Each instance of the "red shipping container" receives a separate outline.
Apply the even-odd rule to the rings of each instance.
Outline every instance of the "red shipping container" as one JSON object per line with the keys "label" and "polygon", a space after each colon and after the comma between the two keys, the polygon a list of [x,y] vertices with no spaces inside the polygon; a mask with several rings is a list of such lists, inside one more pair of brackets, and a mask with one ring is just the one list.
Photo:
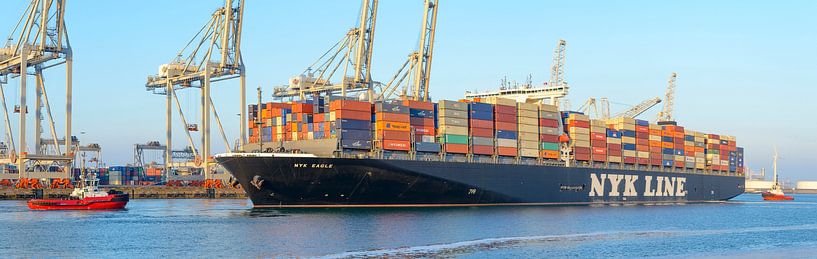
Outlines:
{"label": "red shipping container", "polygon": [[516,132],[518,129],[518,125],[515,123],[501,122],[497,121],[495,124],[495,129],[498,130],[508,131],[512,131]]}
{"label": "red shipping container", "polygon": [[493,121],[487,120],[483,120],[471,119],[470,122],[470,127],[473,128],[493,129],[494,125]]}
{"label": "red shipping container", "polygon": [[335,100],[330,103],[330,111],[344,110],[349,111],[353,111],[372,112],[372,104],[368,102],[357,101],[349,100]]}
{"label": "red shipping container", "polygon": [[433,126],[411,126],[415,133],[415,135],[435,135],[435,131]]}
{"label": "red shipping container", "polygon": [[494,153],[494,147],[492,146],[475,145],[474,144],[472,153],[474,154],[483,155],[493,155]]}
{"label": "red shipping container", "polygon": [[499,122],[513,123],[516,124],[518,120],[518,118],[514,115],[515,116],[509,115],[495,115],[494,120],[494,121]]}
{"label": "red shipping container", "polygon": [[337,110],[336,112],[335,110],[335,115],[336,119],[360,120],[366,121],[370,121],[371,119],[371,112],[360,111],[344,110]]}
{"label": "red shipping container", "polygon": [[650,146],[650,148],[649,152],[654,153],[659,153],[659,155],[662,151],[662,147],[658,146]]}
{"label": "red shipping container", "polygon": [[637,158],[637,163],[640,164],[645,165],[650,164],[650,159],[648,158]]}
{"label": "red shipping container", "polygon": [[444,147],[446,152],[449,153],[465,154],[468,153],[468,145],[464,144],[445,144]]}
{"label": "red shipping container", "polygon": [[518,153],[517,148],[505,147],[497,147],[497,154],[501,156],[517,156]]}
{"label": "red shipping container", "polygon": [[637,145],[641,145],[644,146],[649,147],[649,140],[647,139],[636,139],[636,143]]}
{"label": "red shipping container", "polygon": [[[423,140],[423,137],[426,136],[431,136],[431,137],[436,139],[437,138],[433,135],[428,135],[430,134],[422,135],[416,134],[414,135],[415,139],[415,142],[425,142],[425,140]],[[436,141],[437,140],[433,141],[436,142]]]}
{"label": "red shipping container", "polygon": [[404,106],[407,106],[412,109],[421,110],[433,111],[434,109],[434,104],[431,102],[427,102],[408,100],[404,100],[403,103]]}
{"label": "red shipping container", "polygon": [[574,153],[577,154],[590,154],[591,152],[590,148],[578,147],[574,147]]}
{"label": "red shipping container", "polygon": [[410,119],[409,114],[385,113],[387,112],[379,112],[375,113],[376,121],[383,121],[398,122],[409,123]]}
{"label": "red shipping container", "polygon": [[386,150],[409,151],[410,149],[410,141],[398,140],[384,140],[382,141],[383,149]]}
{"label": "red shipping container", "polygon": [[497,105],[495,105],[494,108],[494,113],[497,114],[513,115],[512,117],[516,118],[517,112],[517,108],[513,106]]}
{"label": "red shipping container", "polygon": [[574,120],[572,121],[568,121],[568,127],[589,128],[590,126],[589,121],[578,121]]}
{"label": "red shipping container", "polygon": [[604,148],[603,148],[596,147],[592,148],[592,153],[596,155],[605,155],[607,154],[607,150]]}
{"label": "red shipping container", "polygon": [[304,113],[309,114],[313,113],[314,109],[312,104],[300,103],[293,103],[292,106],[292,112],[295,113]]}
{"label": "red shipping container", "polygon": [[635,164],[637,161],[635,157],[623,157],[623,159],[624,163],[629,164]]}
{"label": "red shipping container", "polygon": [[594,147],[607,147],[607,145],[606,141],[602,140],[591,140],[591,146]]}
{"label": "red shipping container", "polygon": [[661,166],[662,164],[662,159],[657,159],[651,158],[650,161],[650,165],[657,166]]}
{"label": "red shipping container", "polygon": [[607,154],[610,156],[621,157],[622,155],[622,151],[620,150],[609,150],[608,148]]}
{"label": "red shipping container", "polygon": [[376,132],[377,136],[378,136],[383,140],[398,140],[407,141],[411,139],[411,132],[401,131],[381,130]]}
{"label": "red shipping container", "polygon": [[480,137],[484,137],[488,138],[493,137],[493,135],[494,131],[492,129],[476,128],[471,128],[470,131],[470,135],[473,136]]}
{"label": "red shipping container", "polygon": [[601,140],[606,141],[606,134],[604,133],[590,133],[591,139],[594,140]]}
{"label": "red shipping container", "polygon": [[559,124],[559,122],[558,121],[554,119],[550,119],[540,118],[539,121],[539,126],[541,127],[545,127],[558,128]]}
{"label": "red shipping container", "polygon": [[263,105],[265,109],[276,109],[274,108],[283,109],[291,109],[291,104],[285,103],[268,102]]}
{"label": "red shipping container", "polygon": [[709,134],[708,133],[707,138],[716,140],[720,140],[720,139],[719,135],[713,134]]}
{"label": "red shipping container", "polygon": [[574,156],[575,160],[582,161],[589,161],[590,159],[590,154],[574,154]]}
{"label": "red shipping container", "polygon": [[409,123],[410,121],[410,125],[415,126],[428,126],[433,127],[434,125],[434,120],[431,118],[419,118],[411,117]]}
{"label": "red shipping container", "polygon": [[540,141],[542,142],[555,143],[559,143],[559,136],[555,135],[540,134]]}
{"label": "red shipping container", "polygon": [[648,140],[649,138],[649,133],[643,132],[636,132],[636,138],[639,139]]}
{"label": "red shipping container", "polygon": [[622,145],[620,144],[611,144],[609,143],[607,144],[608,150],[616,150],[620,151],[622,149]]}
{"label": "red shipping container", "polygon": [[605,155],[600,155],[594,154],[591,156],[592,160],[592,161],[599,162],[606,162],[607,160],[607,156]]}

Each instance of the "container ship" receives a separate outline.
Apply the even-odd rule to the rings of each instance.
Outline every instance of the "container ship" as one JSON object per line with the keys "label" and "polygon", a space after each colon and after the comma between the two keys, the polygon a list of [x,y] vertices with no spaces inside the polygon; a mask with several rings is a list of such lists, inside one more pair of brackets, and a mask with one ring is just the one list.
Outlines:
{"label": "container ship", "polygon": [[431,102],[405,100],[373,102],[323,97],[304,101],[250,105],[249,112],[254,123],[249,130],[254,152],[221,154],[214,158],[236,178],[256,207],[300,208],[305,207],[413,207],[466,206],[677,203],[719,201],[728,200],[744,192],[743,148],[737,147],[735,137],[691,130],[673,123],[658,124],[632,118],[593,119],[579,112],[562,111],[555,105],[523,102],[499,97],[473,97],[468,99]]}

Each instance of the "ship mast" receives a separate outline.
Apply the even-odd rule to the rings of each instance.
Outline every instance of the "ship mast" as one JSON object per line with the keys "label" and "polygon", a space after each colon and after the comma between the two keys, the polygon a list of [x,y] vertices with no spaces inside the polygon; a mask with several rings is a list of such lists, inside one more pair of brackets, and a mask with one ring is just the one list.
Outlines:
{"label": "ship mast", "polygon": [[779,156],[777,151],[776,148],[774,153],[773,160],[773,188],[777,189],[780,188],[778,177],[778,172],[777,168],[778,160]]}

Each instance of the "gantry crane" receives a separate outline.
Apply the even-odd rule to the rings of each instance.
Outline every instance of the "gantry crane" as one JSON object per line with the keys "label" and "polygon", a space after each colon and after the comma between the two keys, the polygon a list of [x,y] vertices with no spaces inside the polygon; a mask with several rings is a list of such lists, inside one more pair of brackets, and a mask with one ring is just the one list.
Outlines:
{"label": "gantry crane", "polygon": [[517,102],[538,103],[545,103],[553,105],[562,105],[564,110],[568,105],[567,98],[564,105],[560,104],[563,98],[567,96],[569,92],[569,86],[565,79],[566,41],[560,38],[553,52],[553,63],[550,70],[551,74],[550,80],[540,87],[527,86],[522,88],[502,88],[498,91],[493,91],[477,93],[466,91],[465,97],[469,99],[476,98],[500,97],[517,100]]}
{"label": "gantry crane", "polygon": [[[308,95],[340,93],[344,97],[349,93],[366,92],[365,98],[373,102],[374,90],[375,85],[379,87],[381,83],[372,80],[370,71],[377,14],[378,0],[363,0],[359,20],[359,26],[348,31],[345,36],[308,67],[302,74],[291,78],[288,86],[276,87],[273,93],[273,97],[296,97],[302,99],[306,99]],[[339,80],[335,77],[341,73]],[[341,68],[342,72],[338,73]]]}
{"label": "gantry crane", "polygon": [[[9,36],[5,46],[0,49],[0,102],[2,102],[7,141],[11,150],[2,162],[9,163],[16,163],[19,173],[16,177],[23,178],[67,178],[70,172],[77,144],[72,136],[72,51],[65,23],[66,2],[62,0],[31,0]],[[65,134],[63,148],[61,149],[55,126],[55,122],[46,89],[43,71],[65,64],[66,86]],[[19,104],[15,106],[14,112],[19,114],[18,135],[18,146],[15,150],[15,140],[11,125],[2,84],[7,84],[10,77],[19,79]],[[27,143],[27,118],[28,114],[27,99],[28,75],[33,75],[35,80],[34,147],[30,154]],[[43,150],[42,117],[49,119],[47,124],[54,150]],[[42,115],[45,107],[45,116]]]}
{"label": "gantry crane", "polygon": [[605,120],[610,118],[610,114],[609,103],[608,99],[605,97],[603,97],[598,100],[598,102],[596,98],[589,98],[577,111],[581,112],[590,116],[594,119]]}
{"label": "gantry crane", "polygon": [[673,111],[675,86],[676,86],[677,73],[673,72],[668,80],[668,83],[665,95],[663,107],[662,111],[658,113],[658,118],[657,120],[659,124],[674,124]]}
{"label": "gantry crane", "polygon": [[402,95],[404,99],[410,99],[418,101],[429,101],[429,83],[430,77],[436,26],[438,0],[425,0],[423,20],[420,37],[420,43],[418,49],[410,54],[407,60],[403,65],[387,84],[379,92],[379,99],[389,99],[397,90],[402,85]]}
{"label": "gantry crane", "polygon": [[[170,166],[180,166],[201,167],[205,179],[210,179],[211,153],[210,139],[211,127],[211,117],[215,118],[218,128],[225,143],[227,152],[232,152],[211,96],[211,83],[236,78],[240,79],[240,143],[238,148],[242,149],[246,142],[247,119],[246,114],[245,69],[240,49],[244,7],[242,0],[226,0],[224,6],[216,10],[208,22],[178,54],[171,62],[160,66],[158,75],[148,77],[146,85],[147,90],[166,96],[166,127],[165,172],[170,172]],[[188,163],[173,164],[172,137],[172,108],[174,102],[186,133],[188,145],[196,157],[195,161],[192,166]],[[201,91],[201,128],[196,124],[188,124],[175,91],[197,88]],[[202,152],[198,153],[190,132],[201,130],[201,142]]]}

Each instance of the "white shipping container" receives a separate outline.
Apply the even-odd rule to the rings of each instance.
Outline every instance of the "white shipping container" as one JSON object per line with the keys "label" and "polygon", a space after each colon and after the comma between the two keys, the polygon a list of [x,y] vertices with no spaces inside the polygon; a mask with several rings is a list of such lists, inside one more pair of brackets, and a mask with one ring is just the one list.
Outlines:
{"label": "white shipping container", "polygon": [[438,102],[438,109],[441,110],[452,110],[467,111],[468,109],[468,105],[469,104],[460,102],[448,100],[442,100]]}
{"label": "white shipping container", "polygon": [[441,117],[437,119],[440,126],[455,126],[468,127],[468,119],[459,118],[445,117]]}
{"label": "white shipping container", "polygon": [[687,156],[685,158],[685,162],[688,163],[695,163],[696,161],[695,157],[691,157]]}
{"label": "white shipping container", "polygon": [[428,142],[431,143],[435,142],[436,138],[434,136],[428,135],[422,135],[421,139],[423,143],[424,142]]}
{"label": "white shipping container", "polygon": [[619,163],[623,162],[622,161],[622,158],[618,156],[608,156],[607,158],[608,162]]}
{"label": "white shipping container", "polygon": [[559,135],[562,133],[557,129],[559,128],[543,127],[539,127],[539,132],[540,134],[553,135]]}
{"label": "white shipping container", "polygon": [[454,110],[446,109],[441,109],[439,110],[438,111],[438,117],[441,118],[457,118],[468,119],[468,115],[469,116],[467,111]]}

